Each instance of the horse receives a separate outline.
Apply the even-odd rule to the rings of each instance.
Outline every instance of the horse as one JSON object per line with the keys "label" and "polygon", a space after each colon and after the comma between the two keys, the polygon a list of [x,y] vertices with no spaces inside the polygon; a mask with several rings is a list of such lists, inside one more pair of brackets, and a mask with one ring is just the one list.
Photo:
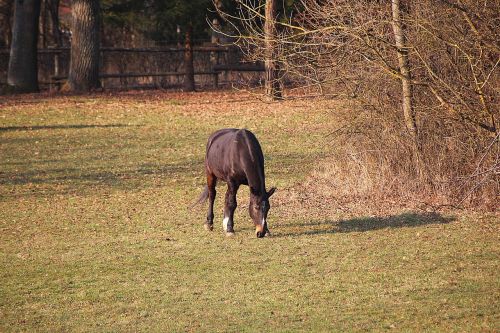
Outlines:
{"label": "horse", "polygon": [[212,231],[214,216],[213,210],[216,193],[216,184],[218,180],[226,182],[227,187],[224,210],[223,229],[228,237],[234,235],[234,213],[237,206],[236,196],[240,185],[247,185],[250,190],[250,196],[249,213],[254,223],[256,236],[261,238],[270,233],[267,224],[267,216],[270,208],[269,199],[275,191],[274,187],[266,192],[264,166],[264,156],[260,145],[256,137],[251,131],[244,129],[227,128],[219,130],[210,135],[206,146],[205,165],[207,184],[195,205],[209,199],[209,206],[206,221],[204,225],[206,230]]}

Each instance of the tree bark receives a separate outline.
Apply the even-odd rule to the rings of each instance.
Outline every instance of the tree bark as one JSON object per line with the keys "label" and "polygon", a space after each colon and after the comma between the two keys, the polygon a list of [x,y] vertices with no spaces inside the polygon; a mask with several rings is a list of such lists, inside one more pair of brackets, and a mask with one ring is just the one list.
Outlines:
{"label": "tree bark", "polygon": [[8,75],[7,82],[11,89],[16,92],[39,92],[38,81],[37,50],[38,29],[40,9],[40,0],[15,0],[15,7],[13,32],[8,69]]}
{"label": "tree bark", "polygon": [[71,48],[70,65],[68,81],[69,90],[76,92],[87,92],[93,89],[100,87],[99,76],[99,59],[100,33],[99,0],[73,0],[72,5],[72,33]]}
{"label": "tree bark", "polygon": [[[211,43],[214,45],[218,45],[220,42],[219,32],[218,32],[221,28],[221,26],[218,17],[217,19],[216,17],[212,19],[212,26],[215,28],[211,30]],[[214,51],[210,53],[210,59],[212,66],[213,66],[217,65],[219,61],[218,57],[219,53]],[[222,4],[221,0],[214,0],[214,4],[216,7],[218,12],[221,10]]]}
{"label": "tree bark", "polygon": [[423,173],[423,164],[421,156],[421,148],[413,100],[413,89],[411,81],[411,77],[410,64],[408,54],[408,49],[404,34],[404,26],[401,20],[402,8],[399,0],[392,0],[392,24],[397,52],[398,63],[401,76],[402,88],[402,103],[404,119],[406,128],[410,135],[413,145],[417,172],[421,177]]}
{"label": "tree bark", "polygon": [[48,30],[49,7],[48,0],[42,0],[41,3],[41,7],[39,21],[39,32],[40,46],[45,49],[48,45],[49,29]]}
{"label": "tree bark", "polygon": [[[59,12],[59,6],[60,0],[45,0],[48,2],[50,15],[50,19],[49,21],[52,40],[51,41],[53,46],[58,47],[62,47],[62,38],[60,29]],[[54,53],[54,70],[53,72],[54,76],[60,76],[61,72],[61,61],[59,53]]]}
{"label": "tree bark", "polygon": [[11,44],[12,32],[12,18],[14,11],[14,0],[0,0],[0,35],[1,33],[0,47],[10,48]]}
{"label": "tree bark", "polygon": [[49,5],[50,17],[50,25],[52,37],[52,41],[55,46],[60,47],[62,46],[62,41],[60,28],[59,17],[59,6],[60,0],[47,0]]}
{"label": "tree bark", "polygon": [[276,37],[277,37],[276,30],[276,0],[267,0],[265,6],[265,23],[264,27],[265,41],[265,93],[268,98],[272,100],[282,99],[282,93],[280,81],[280,73],[279,64],[276,60],[278,57]]}
{"label": "tree bark", "polygon": [[185,75],[184,80],[184,91],[195,91],[194,70],[193,56],[192,43],[192,25],[188,23],[187,29],[185,35],[185,40],[184,63]]}
{"label": "tree bark", "polygon": [[[214,17],[212,20],[213,29],[211,29],[211,44],[215,46],[215,45],[219,45],[220,41],[220,37],[219,32],[221,28],[221,25],[218,18]],[[213,50],[210,54],[210,60],[212,71],[219,63],[219,52]],[[213,3],[216,8],[217,13],[222,10],[222,0],[214,0]],[[218,88],[219,83],[218,78],[218,74],[213,75],[214,84],[214,88]]]}

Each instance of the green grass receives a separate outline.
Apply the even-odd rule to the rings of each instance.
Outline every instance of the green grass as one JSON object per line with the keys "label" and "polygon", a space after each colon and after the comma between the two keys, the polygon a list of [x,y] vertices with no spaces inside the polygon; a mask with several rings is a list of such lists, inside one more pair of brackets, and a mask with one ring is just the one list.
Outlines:
{"label": "green grass", "polygon": [[[340,101],[320,102],[297,101],[269,104],[238,94],[132,94],[65,97],[25,97],[24,101],[6,100],[0,107],[0,331],[170,331],[174,332],[349,331],[500,331],[500,272],[499,220],[496,214],[432,214],[402,211],[387,216],[351,215],[340,212],[334,204],[325,203],[320,209],[299,194],[304,191],[314,193],[314,188],[302,186],[310,173],[333,148],[328,134],[335,130],[334,110],[343,107]],[[247,188],[241,188],[235,225],[236,237],[224,237],[220,224],[224,187],[219,185],[214,233],[204,231],[205,205],[190,211],[186,208],[197,198],[204,184],[203,161],[205,140],[213,130],[224,127],[247,127],[257,134],[266,155],[267,186],[277,186],[269,219],[272,237],[256,240],[247,211]]]}

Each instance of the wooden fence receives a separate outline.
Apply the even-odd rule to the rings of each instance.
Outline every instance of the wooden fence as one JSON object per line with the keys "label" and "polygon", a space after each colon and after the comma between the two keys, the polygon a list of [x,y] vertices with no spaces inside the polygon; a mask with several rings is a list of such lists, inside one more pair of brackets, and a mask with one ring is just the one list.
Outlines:
{"label": "wooden fence", "polygon": [[[101,55],[101,68],[100,79],[104,88],[132,88],[136,86],[143,87],[149,84],[172,87],[180,83],[180,79],[184,74],[182,60],[182,55],[185,49],[181,47],[135,48],[113,47],[103,47],[100,49]],[[235,80],[231,73],[253,72],[260,76],[265,67],[261,64],[241,63],[241,56],[237,49],[231,47],[215,46],[198,46],[193,48],[195,63],[195,82],[200,86],[205,86],[209,84],[217,89],[221,82],[220,77],[224,76],[227,83]],[[39,79],[41,85],[57,90],[68,77],[70,47],[39,49]],[[0,63],[0,75],[4,72],[6,77],[7,72],[6,63],[8,63],[9,50],[0,48],[0,56],[4,61]],[[5,84],[6,79],[2,79],[0,84]]]}

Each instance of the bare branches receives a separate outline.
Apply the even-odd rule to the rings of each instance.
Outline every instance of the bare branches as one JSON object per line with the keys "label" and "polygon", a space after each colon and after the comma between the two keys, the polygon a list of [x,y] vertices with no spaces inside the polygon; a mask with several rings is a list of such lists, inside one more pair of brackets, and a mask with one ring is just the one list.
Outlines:
{"label": "bare branches", "polygon": [[[374,148],[369,151],[380,151],[380,145],[393,145],[393,152],[400,148],[406,152],[399,155],[378,157],[399,170],[395,173],[411,179],[411,157],[419,147],[410,143],[420,139],[422,146],[422,159],[431,174],[430,186],[434,190],[466,175],[474,175],[476,183],[468,185],[474,194],[479,193],[489,181],[481,182],[480,177],[487,174],[498,183],[498,161],[491,152],[483,158],[490,167],[476,173],[474,163],[484,155],[479,154],[494,136],[498,147],[500,92],[500,34],[498,30],[498,0],[459,0],[401,1],[401,5],[410,4],[403,15],[393,20],[390,1],[348,0],[303,0],[295,1],[297,7],[290,16],[278,15],[272,23],[277,27],[272,39],[265,34],[265,0],[236,0],[240,10],[236,15],[220,14],[227,22],[225,34],[232,37],[251,61],[265,60],[265,44],[270,42],[277,47],[272,60],[281,67],[280,79],[287,82],[289,92],[305,91],[309,94],[312,88],[321,95],[354,97],[372,111],[365,113],[377,119],[363,118],[364,124],[353,113],[349,128],[357,127],[356,136],[362,132],[380,139],[367,138]],[[405,81],[406,97],[413,96],[413,105],[406,117],[399,112],[401,83]],[[394,136],[387,139],[377,126]],[[416,136],[404,129],[414,127]],[[453,188],[456,198],[462,189]],[[396,20],[401,29],[393,29]],[[401,161],[389,161],[391,157]]]}

